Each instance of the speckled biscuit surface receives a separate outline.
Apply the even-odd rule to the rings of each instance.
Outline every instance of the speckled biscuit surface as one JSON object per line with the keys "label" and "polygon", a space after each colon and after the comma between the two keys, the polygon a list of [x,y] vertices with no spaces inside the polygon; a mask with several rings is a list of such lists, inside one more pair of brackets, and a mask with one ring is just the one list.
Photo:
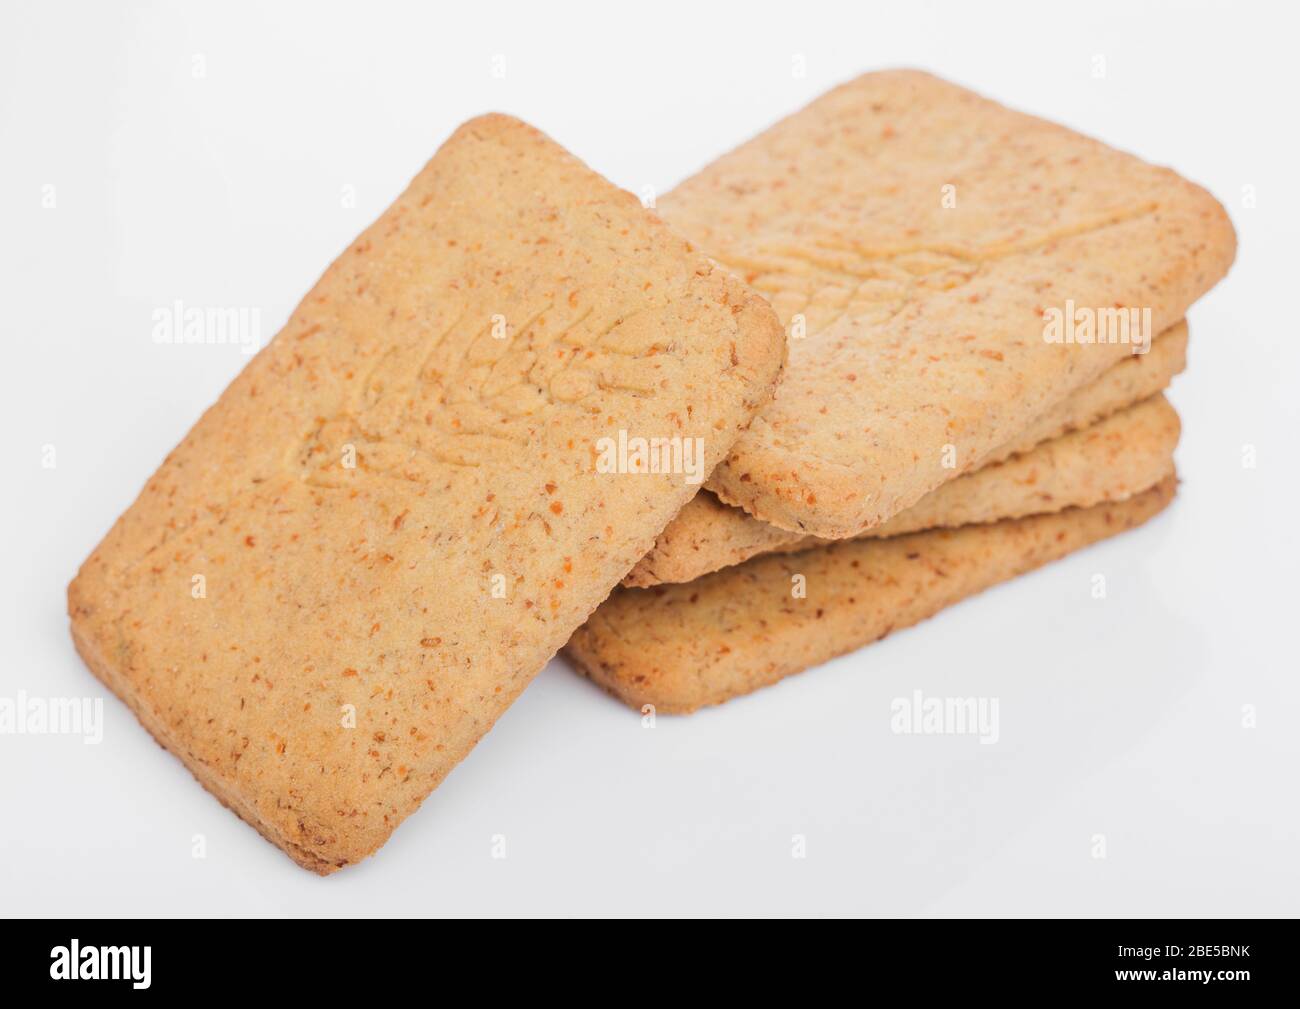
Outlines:
{"label": "speckled biscuit surface", "polygon": [[983,457],[979,465],[988,465],[1027,451],[1044,441],[1091,425],[1116,411],[1166,389],[1174,376],[1181,373],[1186,366],[1188,330],[1184,320],[1155,340],[1149,354],[1128,356],[1105,372],[1100,378],[1082,387],[1040,415],[1024,430]]}
{"label": "speckled biscuit surface", "polygon": [[[762,556],[687,584],[618,590],[571,639],[564,653],[577,668],[615,696],[638,709],[649,703],[663,713],[684,713],[748,693],[916,623],[970,595],[1146,521],[1171,501],[1177,480],[1173,476],[1125,501],[993,523],[879,539],[848,540],[799,553]],[[806,597],[797,599],[792,591],[796,575],[805,578]]]}
{"label": "speckled biscuit surface", "polygon": [[[943,484],[864,536],[885,536],[928,528],[1018,516],[1044,510],[1043,494],[1053,495],[1056,509],[1111,500],[1155,482],[1172,464],[1171,455],[1179,433],[1178,419],[1167,403],[1140,412],[1135,426],[1132,416],[1107,428],[1112,436],[1104,439],[1067,437],[1162,389],[1186,364],[1187,324],[1180,323],[1155,341],[1149,354],[1130,356],[1047,412],[1012,442],[991,454],[984,467]],[[663,531],[652,549],[625,578],[622,584],[638,587],[687,581],[767,552],[805,548],[822,541],[764,523],[704,492],[692,499]],[[1040,472],[1051,475],[1051,488],[1031,484]],[[1051,439],[1064,439],[1063,444],[1049,446]],[[1019,455],[1013,464],[997,465]]]}
{"label": "speckled biscuit surface", "polygon": [[[1174,471],[1173,455],[1181,432],[1179,416],[1161,393],[1088,427],[1042,443],[1027,454],[1014,456],[944,484],[864,537],[888,537],[937,528],[949,528],[1123,500],[1158,483]],[[790,551],[834,541],[810,539],[781,548]]]}
{"label": "speckled biscuit surface", "polygon": [[371,854],[465,754],[631,566],[695,489],[682,475],[599,472],[597,441],[622,429],[637,437],[702,438],[707,468],[715,464],[770,393],[784,358],[784,335],[772,310],[622,193],[531,127],[505,116],[486,116],[461,127],[388,210],[332,264],[272,343],[251,362],[162,465],[83,566],[68,592],[74,640],[87,663],[211,791],[302,865],[325,874]]}
{"label": "speckled biscuit surface", "polygon": [[[1055,124],[1018,113],[922,72],[896,71],[865,75],[830,92],[713,164],[659,200],[660,213],[768,297],[792,333],[789,365],[775,401],[746,432],[708,483],[721,499],[784,529],[834,538],[851,536],[882,523],[952,476],[976,467],[990,451],[1014,438],[1045,410],[1131,353],[1125,343],[1048,343],[1043,336],[1052,311],[1150,309],[1149,336],[1176,324],[1191,303],[1226,273],[1235,253],[1235,235],[1224,210],[1208,193],[1167,169],[1155,167]],[[943,467],[947,444],[957,450],[957,471]]]}

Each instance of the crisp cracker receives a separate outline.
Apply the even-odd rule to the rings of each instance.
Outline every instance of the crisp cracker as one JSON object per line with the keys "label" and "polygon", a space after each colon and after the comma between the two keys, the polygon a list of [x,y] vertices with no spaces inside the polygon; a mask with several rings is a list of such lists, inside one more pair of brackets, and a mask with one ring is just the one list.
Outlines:
{"label": "crisp cracker", "polygon": [[[711,165],[658,201],[661,214],[769,298],[792,333],[789,367],[775,401],[744,434],[708,483],[721,499],[783,529],[833,538],[852,536],[884,522],[948,479],[976,467],[1069,393],[1092,381],[1134,349],[1125,343],[1055,344],[1046,341],[1046,319],[1070,305],[1098,314],[1120,309],[1149,310],[1148,338],[1177,323],[1191,303],[1225,274],[1235,254],[1235,235],[1224,209],[1203,188],[1065,128],[1009,109],[921,72],[869,73],[836,89]],[[958,464],[948,469],[950,445]]]}
{"label": "crisp cracker", "polygon": [[784,356],[784,337],[770,308],[623,193],[533,128],[495,114],[462,125],[390,208],[332,264],[271,344],[251,362],[166,460],[83,566],[68,592],[74,640],[85,661],[216,796],[306,868],[325,874],[372,854],[460,760],[634,563],[696,488],[678,474],[601,474],[595,466],[597,440],[621,428],[645,437],[702,438],[710,467],[769,396]]}
{"label": "crisp cracker", "polygon": [[[1175,493],[1176,479],[1172,477],[1124,501],[1030,517],[882,539],[849,540],[795,554],[769,554],[687,584],[619,590],[572,637],[564,652],[576,668],[622,701],[638,709],[650,704],[661,713],[686,713],[742,695],[908,627],[973,594],[1142,523],[1163,509]],[[797,599],[792,590],[797,576],[803,577],[807,597]]]}

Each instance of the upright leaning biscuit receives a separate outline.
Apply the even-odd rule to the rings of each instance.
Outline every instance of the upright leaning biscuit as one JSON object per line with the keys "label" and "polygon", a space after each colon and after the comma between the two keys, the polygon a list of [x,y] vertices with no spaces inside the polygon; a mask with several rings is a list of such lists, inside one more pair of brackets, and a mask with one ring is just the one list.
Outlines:
{"label": "upright leaning biscuit", "polygon": [[683,474],[600,471],[600,440],[620,432],[702,446],[702,472],[712,468],[771,392],[783,360],[785,338],[771,309],[615,188],[534,129],[505,116],[487,116],[462,126],[394,203],[326,272],[271,344],[255,358],[170,455],[83,566],[68,592],[74,640],[89,665],[212,792],[302,865],[324,874],[371,854],[461,759],[642,554],[696,488]]}
{"label": "upright leaning biscuit", "polygon": [[[767,296],[792,333],[789,366],[776,400],[745,433],[708,483],[721,499],[783,529],[832,538],[851,537],[885,521],[946,480],[977,467],[1055,404],[1133,351],[1120,329],[1149,338],[1175,324],[1191,303],[1225,274],[1235,254],[1235,236],[1223,208],[1205,191],[1176,175],[1054,124],[1011,110],[924,73],[899,71],[868,74],[833,90],[681,184],[658,203],[664,217]],[[1113,343],[1076,342],[1103,335]],[[950,445],[958,465],[947,467]]]}
{"label": "upright leaning biscuit", "polygon": [[[663,713],[685,713],[748,693],[919,622],[966,597],[1142,523],[1163,509],[1173,497],[1177,480],[1171,475],[1154,487],[1121,502],[992,523],[918,533],[886,539],[848,540],[796,554],[769,554],[689,583],[642,589],[619,589],[572,638],[564,652],[579,670],[621,700],[638,709],[649,703]],[[792,590],[796,576],[803,577],[806,594],[799,598]]]}

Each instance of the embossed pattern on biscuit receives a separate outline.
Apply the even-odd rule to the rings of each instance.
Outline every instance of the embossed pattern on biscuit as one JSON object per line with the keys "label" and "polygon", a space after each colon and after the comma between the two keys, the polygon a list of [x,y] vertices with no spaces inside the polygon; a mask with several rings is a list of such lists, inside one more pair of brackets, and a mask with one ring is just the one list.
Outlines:
{"label": "embossed pattern on biscuit", "polygon": [[[771,393],[785,356],[780,325],[768,306],[639,205],[534,129],[507,117],[486,116],[462,126],[392,205],[334,261],[269,345],[251,361],[168,457],[82,567],[68,592],[74,639],[87,662],[209,789],[303,865],[324,874],[371,854],[459,761],[640,556],[698,486],[677,473],[605,473],[596,468],[597,443],[612,430],[701,441],[701,469],[711,469]],[[190,596],[197,575],[206,579],[202,598]]]}
{"label": "embossed pattern on biscuit", "polygon": [[[1050,122],[1019,113],[922,72],[891,71],[865,75],[831,91],[682,183],[658,202],[662,215],[768,297],[791,334],[790,363],[775,401],[746,432],[707,483],[723,500],[786,530],[834,538],[852,536],[879,524],[1015,437],[1036,417],[1122,359],[1131,348],[1107,343],[1081,348],[1044,340],[1044,317],[1070,300],[1102,311],[1117,307],[1150,310],[1150,337],[1168,328],[1229,268],[1236,241],[1225,212],[1206,192],[1177,176]],[[942,461],[949,445],[959,454],[955,468]]]}

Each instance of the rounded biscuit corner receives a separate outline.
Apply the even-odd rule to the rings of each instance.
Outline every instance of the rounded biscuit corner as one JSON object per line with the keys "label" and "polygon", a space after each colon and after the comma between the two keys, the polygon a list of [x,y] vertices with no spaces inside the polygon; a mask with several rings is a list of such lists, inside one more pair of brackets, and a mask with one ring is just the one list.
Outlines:
{"label": "rounded biscuit corner", "polygon": [[765,378],[774,390],[788,362],[788,343],[785,329],[775,311],[765,298],[745,288],[741,311],[738,316],[738,323],[747,351],[752,348],[756,362],[761,362],[760,378]]}
{"label": "rounded biscuit corner", "polygon": [[1172,203],[1174,211],[1200,231],[1201,247],[1206,255],[1205,265],[1207,275],[1213,278],[1206,286],[1206,292],[1228,273],[1235,262],[1238,245],[1238,238],[1234,223],[1225,205],[1203,186],[1180,175],[1171,168],[1162,168],[1163,172],[1180,184],[1185,195]]}
{"label": "rounded biscuit corner", "polygon": [[1217,241],[1213,242],[1218,250],[1221,267],[1219,278],[1226,276],[1235,262],[1238,246],[1238,238],[1235,226],[1225,206],[1207,190],[1197,186],[1210,205],[1208,212],[1211,223],[1211,230],[1216,233]]}
{"label": "rounded biscuit corner", "polygon": [[615,699],[639,712],[647,705],[653,706],[656,714],[687,714],[709,702],[700,696],[699,686],[694,677],[687,677],[683,671],[687,667],[694,668],[694,664],[682,661],[657,662],[649,657],[645,650],[633,647],[616,635],[608,635],[585,627],[578,629],[561,652],[573,669]]}
{"label": "rounded biscuit corner", "polygon": [[707,485],[723,503],[742,509],[751,516],[785,531],[828,539],[850,538],[866,531],[883,521],[877,500],[862,491],[868,484],[868,474],[855,467],[846,467],[807,457],[799,463],[797,483],[792,478],[793,474],[782,472],[782,479],[775,479],[771,470],[755,452],[738,456],[733,454],[714,470]]}
{"label": "rounded biscuit corner", "polygon": [[509,114],[500,112],[487,112],[474,117],[460,124],[439,148],[439,154],[493,142],[505,147],[530,142],[544,141],[550,144],[555,144],[544,133],[523,120]]}
{"label": "rounded biscuit corner", "polygon": [[460,125],[452,134],[453,138],[463,133],[479,135],[506,133],[520,130],[529,131],[534,130],[526,122],[510,114],[496,111],[490,111],[473,117]]}

